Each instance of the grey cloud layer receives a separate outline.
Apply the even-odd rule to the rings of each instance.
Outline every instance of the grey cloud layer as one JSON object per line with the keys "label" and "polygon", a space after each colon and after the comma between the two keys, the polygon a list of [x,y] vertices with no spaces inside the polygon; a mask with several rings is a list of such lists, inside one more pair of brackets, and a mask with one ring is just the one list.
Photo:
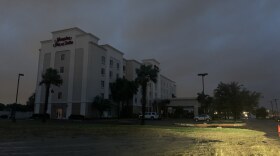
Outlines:
{"label": "grey cloud layer", "polygon": [[161,63],[163,73],[178,82],[178,96],[195,96],[201,89],[201,80],[195,75],[200,72],[208,72],[209,74],[206,79],[206,90],[210,95],[219,82],[239,81],[250,89],[262,92],[266,100],[279,96],[280,89],[276,85],[280,77],[278,64],[280,52],[278,54],[280,35],[279,31],[280,23],[280,1],[276,0],[265,1],[261,0],[252,1],[244,0],[231,1],[227,0],[208,1],[196,0],[191,1],[179,0],[170,1],[166,0],[143,1],[125,0],[112,1],[5,1],[1,1],[0,10],[0,44],[1,48],[0,67],[1,76],[0,81],[0,102],[13,102],[15,89],[16,76],[19,71],[27,74],[22,80],[23,90],[20,95],[22,104],[34,90],[36,79],[39,41],[50,38],[50,31],[77,26],[100,37],[102,43],[108,43],[123,51],[127,58],[135,58],[139,60],[152,57],[158,59]]}

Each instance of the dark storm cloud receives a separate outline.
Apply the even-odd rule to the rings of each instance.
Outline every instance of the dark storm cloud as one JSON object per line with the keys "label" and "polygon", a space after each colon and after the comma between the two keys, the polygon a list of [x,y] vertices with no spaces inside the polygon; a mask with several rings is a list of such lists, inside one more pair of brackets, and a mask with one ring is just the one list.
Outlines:
{"label": "dark storm cloud", "polygon": [[135,58],[139,60],[146,58],[155,58],[161,62],[162,72],[169,77],[177,82],[178,96],[196,96],[197,92],[201,91],[201,80],[196,74],[200,72],[208,72],[209,74],[206,78],[206,92],[210,94],[220,81],[226,82],[237,81],[252,90],[262,92],[266,101],[279,96],[280,90],[277,86],[280,76],[278,72],[280,68],[278,64],[279,60],[280,22],[280,1],[276,0],[265,1],[261,0],[252,1],[248,0],[237,0],[233,1],[225,0],[208,1],[196,0],[191,1],[181,0],[159,0],[147,1],[121,0],[101,1],[0,1],[0,44],[1,48],[0,67],[1,76],[0,81],[0,102],[14,102],[17,73],[22,72],[27,75],[22,79],[21,103],[25,102],[27,97],[34,91],[37,71],[39,41],[49,39],[52,31],[76,26],[101,38],[100,43],[108,43],[124,52],[126,58]]}

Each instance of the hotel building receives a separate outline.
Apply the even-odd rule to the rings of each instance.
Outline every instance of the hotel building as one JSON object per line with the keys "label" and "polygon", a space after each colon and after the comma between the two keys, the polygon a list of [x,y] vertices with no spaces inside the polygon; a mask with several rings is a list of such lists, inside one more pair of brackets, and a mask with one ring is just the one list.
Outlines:
{"label": "hotel building", "polygon": [[[52,39],[43,41],[41,41],[41,47],[39,50],[39,57],[37,81],[36,85],[35,108],[34,113],[39,114],[43,113],[44,108],[45,90],[44,85],[39,85],[42,79],[42,75],[46,69],[51,67],[57,70],[63,80],[63,84],[59,87],[51,85],[51,93],[50,93],[47,113],[53,118],[67,119],[71,115],[82,115],[89,118],[96,116],[96,112],[93,111],[92,104],[94,97],[98,95],[106,99],[110,99],[111,96],[110,91],[109,84],[117,79],[123,77],[129,80],[134,80],[137,76],[136,71],[142,64],[160,68],[160,63],[154,59],[146,59],[141,62],[134,60],[128,60],[123,57],[124,53],[117,49],[107,44],[103,45],[98,44],[99,38],[78,28],[74,28],[66,29],[52,32]],[[152,105],[154,100],[165,99],[169,99],[176,96],[176,83],[164,76],[159,72],[157,80],[157,83],[149,83],[147,89],[147,110],[154,111]],[[132,112],[136,114],[141,112],[141,91],[140,88],[138,92],[133,98],[131,102],[133,108]],[[117,114],[111,111],[109,116],[114,116]]]}

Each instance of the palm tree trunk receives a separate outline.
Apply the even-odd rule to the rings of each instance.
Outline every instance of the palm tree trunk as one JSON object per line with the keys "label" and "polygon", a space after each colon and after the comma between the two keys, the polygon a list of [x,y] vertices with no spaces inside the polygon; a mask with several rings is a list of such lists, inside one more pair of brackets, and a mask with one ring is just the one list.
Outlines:
{"label": "palm tree trunk", "polygon": [[44,109],[42,122],[44,122],[45,124],[47,116],[48,104],[49,95],[50,85],[46,85],[45,88],[46,86],[45,100],[45,105]]}
{"label": "palm tree trunk", "polygon": [[146,103],[146,93],[147,83],[146,83],[142,85],[142,114],[141,125],[145,125],[145,117]]}

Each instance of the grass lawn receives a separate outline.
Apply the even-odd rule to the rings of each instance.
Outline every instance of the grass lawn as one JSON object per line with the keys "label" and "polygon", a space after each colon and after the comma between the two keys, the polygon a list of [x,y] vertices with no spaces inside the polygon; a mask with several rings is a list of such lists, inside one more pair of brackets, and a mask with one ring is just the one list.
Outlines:
{"label": "grass lawn", "polygon": [[17,123],[10,123],[12,121],[0,120],[0,143],[7,142],[26,141],[42,139],[42,138],[51,140],[60,139],[92,138],[94,138],[98,144],[99,148],[105,147],[108,152],[117,146],[120,155],[222,155],[226,156],[231,155],[280,155],[280,141],[271,139],[265,137],[263,132],[244,129],[232,128],[205,128],[183,127],[148,126],[132,125],[116,125],[94,124],[79,122],[65,122],[49,121],[45,124],[41,123],[41,121],[17,121]]}

